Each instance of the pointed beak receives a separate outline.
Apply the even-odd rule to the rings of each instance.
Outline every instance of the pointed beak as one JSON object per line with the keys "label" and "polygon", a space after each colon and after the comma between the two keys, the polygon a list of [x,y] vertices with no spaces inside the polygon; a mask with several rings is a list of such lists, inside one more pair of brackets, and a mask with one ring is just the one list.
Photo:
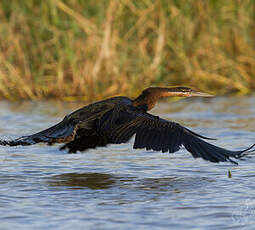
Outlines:
{"label": "pointed beak", "polygon": [[162,88],[160,92],[160,97],[170,97],[168,96],[177,97],[213,97],[213,95],[206,93],[197,91],[190,88],[184,87],[174,87],[172,88]]}
{"label": "pointed beak", "polygon": [[207,93],[206,93],[192,90],[192,91],[188,93],[188,96],[193,97],[191,96],[202,97],[211,97],[215,96]]}

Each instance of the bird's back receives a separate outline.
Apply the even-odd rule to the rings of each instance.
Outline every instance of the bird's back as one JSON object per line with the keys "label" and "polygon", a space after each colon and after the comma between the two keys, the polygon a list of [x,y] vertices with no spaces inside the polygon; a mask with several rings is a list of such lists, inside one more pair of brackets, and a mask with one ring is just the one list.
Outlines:
{"label": "bird's back", "polygon": [[96,102],[83,107],[77,110],[66,116],[69,119],[76,120],[79,122],[84,121],[88,119],[90,120],[97,117],[100,117],[107,112],[111,110],[115,107],[127,107],[132,106],[132,100],[127,97],[117,96],[119,97],[114,97],[99,101]]}

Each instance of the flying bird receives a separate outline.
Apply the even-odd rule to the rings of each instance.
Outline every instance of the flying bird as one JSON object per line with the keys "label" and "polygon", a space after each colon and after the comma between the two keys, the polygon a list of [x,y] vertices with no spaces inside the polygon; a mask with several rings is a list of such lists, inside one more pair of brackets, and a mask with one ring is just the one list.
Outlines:
{"label": "flying bird", "polygon": [[202,136],[175,122],[166,120],[147,112],[152,109],[160,98],[173,96],[184,97],[198,96],[201,97],[208,97],[212,95],[196,91],[186,87],[171,87],[167,88],[157,87],[151,87],[144,90],[138,97],[133,100],[127,97],[121,96],[114,97],[93,103],[79,109],[64,117],[62,121],[55,125],[47,129],[29,136],[25,136],[12,140],[0,140],[0,145],[7,145],[11,146],[24,145],[31,145],[42,142],[50,144],[59,143],[64,143],[60,149],[62,150],[67,149],[69,153],[73,153],[110,144],[118,144],[128,142],[135,134],[135,139],[133,147],[135,149],[146,148],[146,150],[150,150],[174,153],[178,151],[182,145],[187,151],[191,153],[194,158],[202,158],[205,160],[213,162],[221,162],[228,161],[237,164],[232,158],[238,159],[245,155],[246,152],[254,147],[254,145],[242,151],[232,151],[213,145],[203,140],[214,140],[214,139]]}

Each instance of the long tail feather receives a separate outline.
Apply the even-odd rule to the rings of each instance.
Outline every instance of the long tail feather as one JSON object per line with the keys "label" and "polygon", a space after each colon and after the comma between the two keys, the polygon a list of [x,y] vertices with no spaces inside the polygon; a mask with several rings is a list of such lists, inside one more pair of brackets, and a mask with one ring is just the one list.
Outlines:
{"label": "long tail feather", "polygon": [[11,140],[0,140],[0,145],[7,145],[11,146],[24,145],[31,145],[42,142],[50,144],[55,143],[61,143],[73,140],[76,132],[76,126],[72,123],[71,122],[64,119],[64,120],[57,124],[47,129],[29,136],[23,136],[19,138]]}

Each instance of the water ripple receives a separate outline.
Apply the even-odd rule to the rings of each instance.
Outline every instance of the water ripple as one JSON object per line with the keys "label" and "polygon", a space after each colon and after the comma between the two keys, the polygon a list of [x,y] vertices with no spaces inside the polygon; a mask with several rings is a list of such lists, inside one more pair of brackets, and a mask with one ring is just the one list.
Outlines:
{"label": "water ripple", "polygon": [[[38,145],[9,148],[3,145],[0,149],[0,193],[1,229],[149,229],[254,229],[255,219],[255,175],[254,170],[255,158],[253,154],[250,158],[240,162],[239,166],[227,163],[215,164],[192,158],[184,149],[174,154],[166,154],[149,151],[132,149],[132,143],[118,145],[111,145],[106,148],[100,148],[77,154],[69,154],[59,151],[57,146]],[[254,96],[244,98],[218,98],[206,100],[182,100],[171,104],[166,102],[160,104],[152,112],[162,117],[176,121],[204,135],[218,138],[214,143],[223,147],[234,149],[239,149],[250,146],[255,140],[255,117]],[[0,118],[0,138],[10,137],[12,138],[37,131],[53,124],[61,119],[64,115],[82,105],[74,103],[39,102],[12,103],[0,102],[1,111]],[[228,170],[231,170],[232,178],[228,178]]]}

